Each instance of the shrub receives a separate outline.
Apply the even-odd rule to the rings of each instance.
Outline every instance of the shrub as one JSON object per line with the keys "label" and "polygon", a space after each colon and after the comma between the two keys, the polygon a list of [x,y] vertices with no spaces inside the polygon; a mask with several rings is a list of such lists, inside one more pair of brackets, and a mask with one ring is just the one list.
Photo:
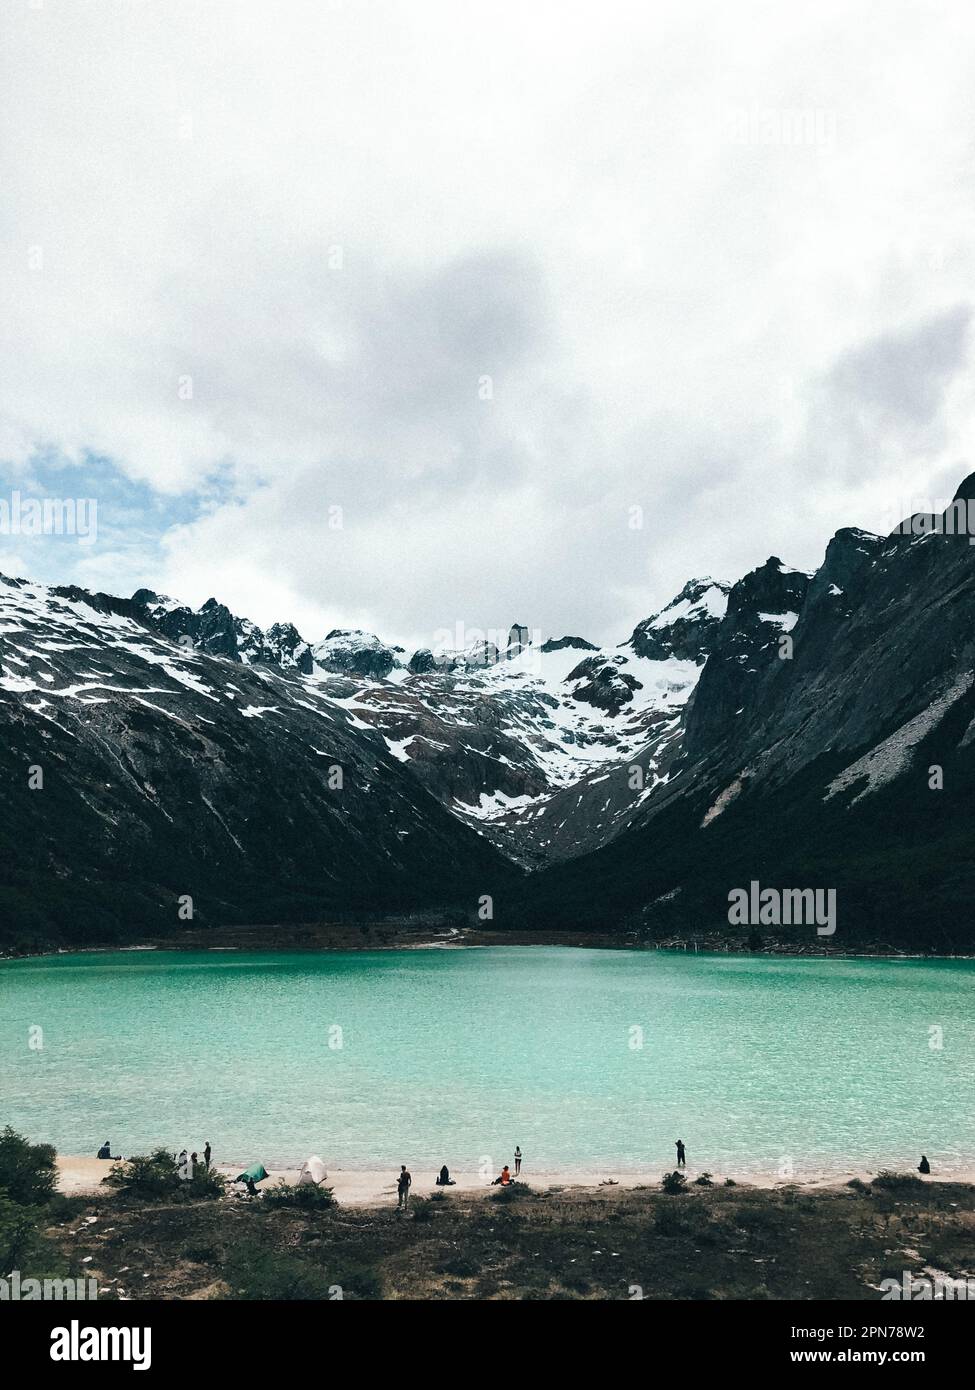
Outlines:
{"label": "shrub", "polygon": [[724,1180],[724,1186],[729,1187],[734,1187],[738,1185],[735,1180],[729,1177]]}
{"label": "shrub", "polygon": [[214,1245],[200,1245],[190,1244],[183,1249],[183,1258],[196,1264],[211,1265],[219,1262],[221,1255],[220,1250]]}
{"label": "shrub", "polygon": [[687,1184],[686,1176],[678,1170],[664,1174],[661,1181],[662,1188],[665,1193],[672,1195],[676,1195],[684,1192]]}
{"label": "shrub", "polygon": [[886,1169],[880,1171],[872,1180],[873,1187],[896,1192],[913,1192],[924,1188],[924,1184],[920,1176],[910,1173],[900,1173]]}
{"label": "shrub", "polygon": [[220,1197],[225,1189],[225,1179],[216,1169],[197,1164],[191,1176],[181,1176],[181,1171],[174,1158],[165,1149],[157,1149],[152,1154],[133,1156],[128,1160],[115,1163],[103,1181],[129,1195],[148,1200],[172,1200],[177,1201]]}
{"label": "shrub", "polygon": [[700,1174],[694,1181],[694,1184],[703,1187],[713,1187],[712,1175],[706,1171]]}
{"label": "shrub", "polygon": [[528,1184],[513,1181],[510,1185],[498,1187],[492,1195],[494,1200],[503,1203],[511,1203],[534,1195],[531,1188]]}
{"label": "shrub", "polygon": [[769,1206],[759,1203],[740,1206],[732,1214],[733,1219],[739,1228],[748,1233],[755,1235],[773,1235],[782,1229],[783,1221],[783,1213],[779,1205]]}
{"label": "shrub", "polygon": [[[0,1279],[16,1269],[29,1278],[64,1277],[69,1273],[68,1263],[54,1242],[42,1234],[41,1228],[51,1220],[47,1207],[28,1206],[12,1201],[4,1191],[0,1188]],[[82,1274],[83,1269],[75,1271]]]}
{"label": "shrub", "polygon": [[694,1244],[712,1244],[722,1233],[722,1229],[714,1220],[706,1205],[694,1202],[678,1203],[660,1201],[655,1204],[653,1212],[655,1231],[660,1235],[691,1238]]}
{"label": "shrub", "polygon": [[562,1276],[562,1282],[565,1288],[576,1294],[583,1295],[588,1294],[592,1290],[592,1285],[582,1272],[571,1271]]}
{"label": "shrub", "polygon": [[410,1206],[414,1221],[424,1222],[433,1219],[434,1210],[431,1206],[430,1198],[416,1197],[411,1201]]}
{"label": "shrub", "polygon": [[4,1190],[12,1202],[25,1206],[45,1205],[55,1193],[57,1183],[56,1150],[49,1144],[32,1144],[8,1125],[0,1134],[0,1190]]}
{"label": "shrub", "polygon": [[40,1215],[39,1209],[24,1206],[12,1201],[4,1194],[0,1192],[0,1278],[13,1269],[23,1269],[34,1255],[38,1243],[37,1222]]}
{"label": "shrub", "polygon": [[342,1271],[338,1280],[347,1299],[350,1293],[353,1298],[364,1300],[381,1300],[383,1296],[383,1288],[381,1276],[377,1270],[363,1265]]}
{"label": "shrub", "polygon": [[224,1270],[225,1278],[230,1288],[232,1297],[247,1301],[276,1301],[311,1300],[326,1301],[334,1297],[331,1280],[323,1272],[302,1259],[289,1253],[280,1253],[247,1243],[237,1250]]}
{"label": "shrub", "polygon": [[316,1211],[323,1210],[336,1206],[332,1188],[320,1186],[311,1183],[299,1184],[288,1184],[283,1178],[263,1193],[263,1203],[274,1208],[285,1208]]}
{"label": "shrub", "polygon": [[230,1289],[230,1297],[248,1301],[333,1301],[353,1299],[377,1299],[382,1297],[381,1278],[376,1270],[359,1265],[320,1267],[290,1252],[279,1252],[252,1241],[238,1246],[224,1266],[224,1277]]}
{"label": "shrub", "polygon": [[437,1273],[454,1276],[456,1278],[470,1278],[480,1274],[480,1265],[470,1257],[461,1254],[448,1257],[435,1268]]}

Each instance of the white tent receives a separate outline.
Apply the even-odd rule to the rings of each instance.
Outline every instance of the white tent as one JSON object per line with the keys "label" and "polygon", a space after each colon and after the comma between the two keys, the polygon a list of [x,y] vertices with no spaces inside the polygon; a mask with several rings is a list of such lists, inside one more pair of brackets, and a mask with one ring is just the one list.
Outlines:
{"label": "white tent", "polygon": [[320,1185],[327,1177],[327,1172],[324,1162],[320,1157],[312,1155],[301,1166],[297,1180],[298,1184],[311,1184]]}

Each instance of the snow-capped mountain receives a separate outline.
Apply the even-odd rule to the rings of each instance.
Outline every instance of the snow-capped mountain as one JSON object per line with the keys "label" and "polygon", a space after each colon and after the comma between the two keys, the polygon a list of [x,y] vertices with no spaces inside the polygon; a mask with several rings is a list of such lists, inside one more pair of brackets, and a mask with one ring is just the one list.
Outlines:
{"label": "snow-capped mountain", "polygon": [[[677,743],[681,711],[701,672],[717,613],[724,604],[729,587],[707,579],[686,586],[694,601],[675,600],[673,644],[681,656],[669,649],[667,609],[659,616],[654,655],[639,655],[634,647],[640,629],[618,648],[603,651],[583,639],[565,637],[536,642],[521,624],[513,625],[505,647],[479,641],[464,651],[449,649],[414,653],[404,671],[386,671],[395,679],[352,681],[339,692],[348,710],[384,735],[389,750],[455,815],[473,825],[517,862],[533,866],[590,849],[616,834],[663,778]],[[613,776],[623,770],[627,794],[617,797]],[[636,798],[627,784],[632,780],[642,783]]]}
{"label": "snow-capped mountain", "polygon": [[[885,539],[852,527],[836,532],[818,572],[806,575],[773,557],[733,585],[697,578],[616,646],[599,648],[584,636],[538,634],[516,621],[505,635],[408,652],[372,633],[340,628],[310,642],[285,621],[263,631],[212,598],[197,611],[146,589],[127,599],[5,578],[0,583],[0,701],[5,792],[0,808],[7,927],[14,932],[82,937],[171,919],[181,894],[209,921],[310,920],[341,908],[457,907],[468,912],[488,893],[509,922],[592,925],[597,921],[657,932],[723,920],[728,887],[772,874],[792,883],[844,884],[849,914],[869,931],[948,930],[967,909],[970,790],[975,772],[975,551],[965,536],[909,526]],[[975,498],[970,478],[958,498]]]}
{"label": "snow-capped mountain", "polygon": [[863,941],[895,942],[904,949],[971,949],[975,938],[970,909],[975,880],[970,849],[975,778],[975,546],[975,479],[974,474],[964,481],[945,516],[913,518],[885,539],[852,527],[837,532],[817,573],[806,576],[773,557],[733,586],[699,681],[684,709],[680,752],[669,774],[627,832],[583,859],[534,875],[512,913],[565,928],[593,918],[586,904],[598,901],[603,918],[656,935],[727,927],[728,890],[752,883],[835,890],[840,917],[836,946]]}
{"label": "snow-capped mountain", "polygon": [[381,680],[388,676],[396,664],[400,648],[386,646],[375,635],[356,630],[335,629],[329,632],[325,639],[311,648],[313,668],[321,672],[344,674],[354,677]]}
{"label": "snow-capped mountain", "polygon": [[262,664],[276,665],[285,670],[310,673],[313,666],[312,652],[291,623],[275,624],[265,633],[250,620],[236,617],[213,597],[197,611],[144,588],[136,592],[131,601],[138,612],[138,618],[163,635],[182,645],[249,665]]}
{"label": "snow-capped mountain", "polygon": [[302,675],[291,639],[279,646],[211,602],[196,614],[143,592],[130,600],[0,578],[0,753],[3,793],[0,803],[2,941],[111,939],[181,923],[312,921],[337,910],[400,911],[470,902],[474,891],[491,893],[514,872],[504,858],[429,795],[375,733],[334,695],[328,680]]}

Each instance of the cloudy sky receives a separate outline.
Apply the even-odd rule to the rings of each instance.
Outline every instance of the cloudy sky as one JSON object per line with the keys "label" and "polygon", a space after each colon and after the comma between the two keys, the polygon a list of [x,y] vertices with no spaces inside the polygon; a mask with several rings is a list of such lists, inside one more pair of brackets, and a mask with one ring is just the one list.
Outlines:
{"label": "cloudy sky", "polygon": [[145,584],[199,604],[212,594],[262,623],[291,618],[311,640],[333,626],[362,626],[412,645],[445,628],[527,625],[615,642],[698,573],[733,579],[771,554],[812,569],[839,525],[891,528],[904,501],[945,498],[972,468],[971,298],[975,292],[975,12],[966,0],[843,0],[798,8],[775,3],[497,0],[488,7],[447,0],[3,0],[0,10],[0,250],[6,294],[0,325],[0,495],[97,497],[98,543],[0,536],[0,570],[126,592]]}

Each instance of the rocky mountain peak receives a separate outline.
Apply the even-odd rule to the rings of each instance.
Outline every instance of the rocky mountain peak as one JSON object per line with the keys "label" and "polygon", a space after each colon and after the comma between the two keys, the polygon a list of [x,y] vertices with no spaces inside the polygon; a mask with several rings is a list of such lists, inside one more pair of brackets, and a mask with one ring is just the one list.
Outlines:
{"label": "rocky mountain peak", "polygon": [[385,679],[396,663],[395,650],[385,644],[374,634],[356,629],[332,629],[324,640],[311,647],[311,654],[315,665],[325,671],[339,674],[359,676],[380,680]]}
{"label": "rocky mountain peak", "polygon": [[559,638],[546,640],[541,646],[540,651],[546,654],[568,649],[576,649],[582,651],[595,651],[599,650],[596,645],[576,636],[566,635]]}
{"label": "rocky mountain peak", "polygon": [[954,500],[975,501],[975,471],[965,477],[959,485],[954,495]]}
{"label": "rocky mountain peak", "polygon": [[774,554],[763,565],[748,573],[732,587],[728,596],[727,618],[750,617],[763,613],[772,614],[799,613],[812,577],[804,572],[789,568]]}
{"label": "rocky mountain peak", "polygon": [[690,580],[665,608],[637,625],[625,646],[630,646],[636,656],[660,661],[669,657],[703,663],[710,651],[716,631],[726,612],[730,584],[704,577]]}

